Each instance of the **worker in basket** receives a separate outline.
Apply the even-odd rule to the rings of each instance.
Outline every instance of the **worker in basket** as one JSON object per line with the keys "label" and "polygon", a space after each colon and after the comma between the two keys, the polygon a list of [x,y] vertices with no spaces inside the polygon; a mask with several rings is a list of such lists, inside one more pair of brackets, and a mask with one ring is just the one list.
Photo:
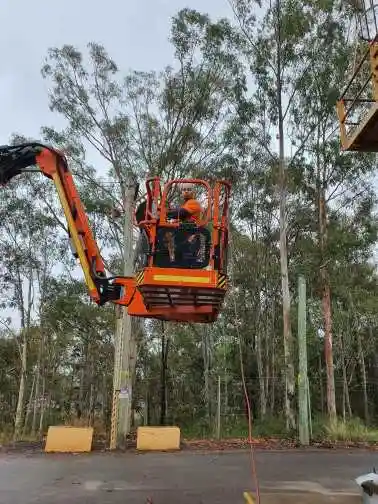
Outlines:
{"label": "worker in basket", "polygon": [[183,203],[179,208],[172,209],[168,211],[167,218],[170,219],[180,219],[181,221],[194,223],[198,225],[200,222],[203,210],[200,203],[195,197],[195,193],[192,185],[184,185],[182,189],[182,193]]}
{"label": "worker in basket", "polygon": [[165,238],[171,262],[178,266],[185,267],[193,267],[198,260],[198,256],[200,248],[200,236],[196,228],[200,223],[203,211],[201,204],[196,198],[193,186],[189,184],[182,185],[182,195],[183,203],[179,208],[170,209],[167,213],[168,220],[178,220],[183,223],[188,224],[188,227],[179,230],[175,232],[170,231],[166,233]]}

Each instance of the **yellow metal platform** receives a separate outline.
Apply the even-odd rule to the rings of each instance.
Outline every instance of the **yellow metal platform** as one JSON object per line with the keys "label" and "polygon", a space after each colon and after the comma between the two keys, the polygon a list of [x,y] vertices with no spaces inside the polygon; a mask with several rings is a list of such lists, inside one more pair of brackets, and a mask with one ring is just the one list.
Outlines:
{"label": "yellow metal platform", "polygon": [[[372,152],[378,152],[378,102],[373,102],[368,111],[362,119],[361,122],[352,129],[347,132],[346,127],[346,123],[341,122],[340,125],[341,129],[340,133],[342,150],[347,151]],[[339,105],[340,109],[343,105]]]}
{"label": "yellow metal platform", "polygon": [[356,66],[340,98],[337,102],[337,113],[339,121],[341,146],[343,151],[368,152],[378,152],[378,42],[374,41],[369,43],[359,62]]}

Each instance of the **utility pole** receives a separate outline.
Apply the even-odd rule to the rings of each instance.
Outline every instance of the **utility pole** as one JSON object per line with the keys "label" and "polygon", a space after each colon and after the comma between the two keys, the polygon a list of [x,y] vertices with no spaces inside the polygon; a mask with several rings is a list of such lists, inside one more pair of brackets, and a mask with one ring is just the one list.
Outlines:
{"label": "utility pole", "polygon": [[[115,345],[115,356],[113,382],[113,399],[111,421],[110,449],[114,449],[126,444],[126,437],[130,431],[131,410],[132,398],[132,380],[136,354],[136,337],[132,325],[132,319],[127,312],[127,308],[117,305],[116,310],[117,314],[114,347]],[[123,274],[130,277],[133,273],[133,207],[135,196],[135,185],[124,185],[122,192],[123,194],[123,215],[124,219],[123,228],[123,242],[124,246],[123,269]]]}
{"label": "utility pole", "polygon": [[306,326],[306,284],[304,276],[299,276],[298,283],[298,334],[299,356],[299,373],[298,377],[299,397],[299,440],[302,445],[309,445],[309,430],[308,391],[307,382],[308,384],[307,367],[307,349]]}

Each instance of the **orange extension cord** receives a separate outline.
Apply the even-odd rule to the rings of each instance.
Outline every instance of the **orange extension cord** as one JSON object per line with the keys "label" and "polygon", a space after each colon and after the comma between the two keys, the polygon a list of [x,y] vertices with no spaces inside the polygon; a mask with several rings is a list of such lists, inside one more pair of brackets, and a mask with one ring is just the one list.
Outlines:
{"label": "orange extension cord", "polygon": [[[238,324],[236,321],[236,328],[238,339],[239,348],[240,366],[243,389],[246,403],[247,407],[248,419],[248,442],[250,449],[251,471],[252,483],[255,487],[256,491],[256,504],[261,504],[260,497],[260,491],[255,452],[253,440],[252,435],[252,419],[251,404],[249,399],[245,376],[243,359],[243,355],[240,331],[239,330]],[[230,238],[231,260],[232,265],[231,268],[231,277],[233,272],[233,242]],[[235,320],[237,321],[238,317],[236,299],[234,295],[233,299],[234,303]]]}
{"label": "orange extension cord", "polygon": [[243,359],[242,358],[242,351],[241,342],[239,336],[239,345],[240,361],[242,381],[245,398],[247,406],[248,418],[248,443],[250,448],[251,470],[252,481],[256,489],[256,503],[260,504],[260,492],[256,461],[255,452],[252,435],[252,421],[251,406],[249,398],[245,379]]}

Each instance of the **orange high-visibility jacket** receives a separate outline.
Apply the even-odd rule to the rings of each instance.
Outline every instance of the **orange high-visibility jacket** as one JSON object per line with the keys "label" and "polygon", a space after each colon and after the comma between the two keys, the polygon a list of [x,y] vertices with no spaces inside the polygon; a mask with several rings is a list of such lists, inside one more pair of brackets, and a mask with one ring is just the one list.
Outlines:
{"label": "orange high-visibility jacket", "polygon": [[186,210],[191,215],[190,220],[192,220],[198,224],[201,220],[202,208],[200,204],[197,200],[193,199],[188,199],[182,206],[182,208]]}

